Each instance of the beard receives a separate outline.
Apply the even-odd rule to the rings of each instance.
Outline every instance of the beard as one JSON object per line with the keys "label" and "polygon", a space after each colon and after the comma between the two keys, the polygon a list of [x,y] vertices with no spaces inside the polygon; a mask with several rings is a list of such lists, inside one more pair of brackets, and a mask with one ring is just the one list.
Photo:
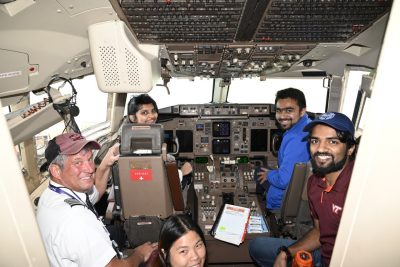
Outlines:
{"label": "beard", "polygon": [[278,125],[281,129],[285,130],[289,130],[293,125],[293,121],[292,119],[284,120],[280,119],[282,120],[278,120]]}
{"label": "beard", "polygon": [[[325,153],[319,153],[317,152],[312,156],[311,161],[313,172],[316,175],[320,177],[325,177],[326,175],[327,174],[341,170],[344,166],[345,165],[348,158],[347,153],[343,158],[343,159],[337,162],[335,162],[335,158],[331,154]],[[326,156],[330,156],[332,158],[332,162],[327,166],[323,167],[324,166],[318,166],[317,161],[316,163],[315,157],[320,156],[322,155]]]}

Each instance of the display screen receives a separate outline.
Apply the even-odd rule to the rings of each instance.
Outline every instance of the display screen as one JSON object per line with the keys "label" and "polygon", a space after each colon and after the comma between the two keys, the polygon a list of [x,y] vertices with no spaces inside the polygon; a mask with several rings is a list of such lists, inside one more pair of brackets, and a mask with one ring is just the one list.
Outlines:
{"label": "display screen", "polygon": [[251,151],[254,152],[267,152],[268,150],[268,129],[252,129],[251,132]]}
{"label": "display screen", "polygon": [[213,139],[212,144],[212,153],[215,154],[230,154],[230,139]]}
{"label": "display screen", "polygon": [[226,122],[213,122],[213,128],[212,126],[213,132],[213,137],[229,137],[230,135],[230,122],[228,121],[224,121]]}
{"label": "display screen", "polygon": [[203,131],[204,129],[204,124],[196,124],[196,131]]}
{"label": "display screen", "polygon": [[200,142],[203,144],[208,144],[209,140],[209,137],[207,136],[203,137],[202,136]]}
{"label": "display screen", "polygon": [[196,157],[195,159],[195,163],[200,164],[204,164],[208,163],[208,157]]}
{"label": "display screen", "polygon": [[176,136],[178,137],[179,143],[179,152],[193,152],[193,132],[190,130],[176,130]]}
{"label": "display screen", "polygon": [[242,156],[237,158],[237,163],[241,164],[245,164],[249,163],[249,158],[246,156]]}

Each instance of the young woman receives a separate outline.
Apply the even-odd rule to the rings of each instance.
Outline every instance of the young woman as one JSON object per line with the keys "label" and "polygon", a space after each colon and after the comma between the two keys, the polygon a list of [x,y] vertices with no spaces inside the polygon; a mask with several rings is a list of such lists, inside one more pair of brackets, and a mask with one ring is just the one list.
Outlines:
{"label": "young woman", "polygon": [[[134,123],[138,123],[153,124],[157,122],[158,114],[158,108],[156,103],[153,98],[146,94],[142,94],[137,96],[133,96],[130,100],[127,107],[128,115],[128,122]],[[185,177],[192,172],[192,167],[189,162],[185,162],[180,168],[181,174],[183,176],[182,181],[182,188],[184,188],[186,184],[190,183],[190,181],[186,181],[186,179],[190,179],[190,177]],[[176,160],[170,154],[168,158],[170,160]]]}
{"label": "young woman", "polygon": [[134,123],[141,123],[152,124],[156,123],[158,116],[158,108],[156,103],[153,98],[146,94],[142,94],[140,95],[132,97],[129,102],[127,108],[129,122]]}
{"label": "young woman", "polygon": [[188,216],[182,214],[178,215],[173,215],[168,218],[164,224],[160,232],[159,245],[158,244],[159,255],[162,265],[162,266],[175,267],[203,267],[206,263],[206,252],[205,241],[203,233],[197,224],[194,223],[192,219]]}

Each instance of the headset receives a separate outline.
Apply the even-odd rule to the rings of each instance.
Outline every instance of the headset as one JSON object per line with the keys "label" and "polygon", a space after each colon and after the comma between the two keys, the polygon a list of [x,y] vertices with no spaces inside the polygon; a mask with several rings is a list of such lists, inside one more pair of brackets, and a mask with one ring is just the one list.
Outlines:
{"label": "headset", "polygon": [[[65,125],[64,133],[68,126],[76,133],[80,133],[79,128],[75,121],[74,117],[78,116],[80,111],[78,106],[76,106],[76,98],[77,92],[73,84],[71,79],[69,79],[56,75],[54,75],[44,90],[48,93],[49,103],[53,103],[54,108],[60,115],[64,119]],[[60,80],[65,82],[63,84],[67,83],[71,86],[72,94],[71,98],[67,100],[63,103],[58,104],[54,103],[50,93],[50,86],[55,82]],[[68,117],[65,115],[71,115]]]}

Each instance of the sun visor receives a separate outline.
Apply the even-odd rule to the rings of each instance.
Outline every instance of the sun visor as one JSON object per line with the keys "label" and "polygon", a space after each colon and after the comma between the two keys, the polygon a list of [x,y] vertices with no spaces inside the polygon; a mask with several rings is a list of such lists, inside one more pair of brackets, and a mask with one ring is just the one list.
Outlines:
{"label": "sun visor", "polygon": [[88,29],[91,55],[93,64],[94,71],[99,89],[104,92],[109,93],[126,93],[133,92],[142,93],[150,91],[160,77],[160,64],[158,59],[159,49],[159,45],[140,45],[127,27],[125,23],[119,20],[114,20],[90,25]]}

